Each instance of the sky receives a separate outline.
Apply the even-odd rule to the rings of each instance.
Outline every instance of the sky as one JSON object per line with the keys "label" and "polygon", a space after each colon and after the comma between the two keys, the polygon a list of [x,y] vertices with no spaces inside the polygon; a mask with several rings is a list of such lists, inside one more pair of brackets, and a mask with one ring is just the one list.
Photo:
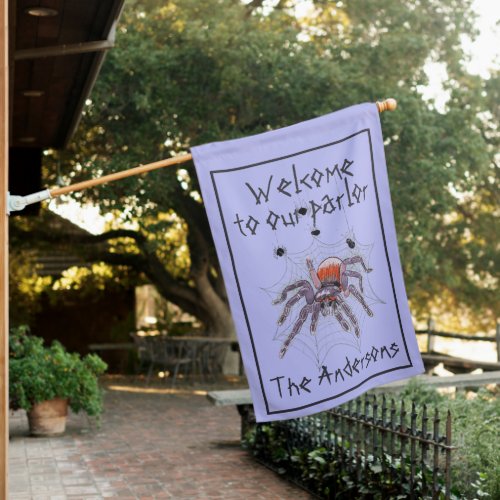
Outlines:
{"label": "sky", "polygon": [[497,68],[500,63],[500,1],[496,0],[475,0],[473,5],[475,11],[479,16],[477,23],[480,33],[474,43],[468,43],[464,40],[464,47],[472,54],[472,59],[468,65],[469,72],[479,74],[484,77],[488,76],[488,68],[495,59]]}
{"label": "sky", "polygon": [[[462,44],[466,53],[470,56],[470,60],[466,66],[470,73],[477,74],[487,79],[489,75],[489,70],[494,64],[497,68],[500,64],[500,1],[496,0],[475,0],[473,3],[473,9],[478,16],[476,23],[479,33],[478,37],[472,42],[469,38],[463,37]],[[429,80],[429,84],[426,89],[421,89],[424,98],[435,99],[437,109],[442,111],[448,98],[447,94],[443,91],[441,83],[447,79],[446,69],[443,64],[432,63],[427,65],[427,73]]]}
{"label": "sky", "polygon": [[[489,74],[488,70],[494,63],[496,67],[500,66],[500,0],[475,0],[473,4],[473,10],[479,15],[476,24],[480,34],[474,42],[464,39],[462,41],[464,48],[472,60],[466,65],[470,72],[487,78]],[[106,218],[101,216],[97,207],[88,206],[83,208],[76,202],[66,198],[62,200],[55,200],[50,203],[50,209],[62,216],[69,219],[76,224],[95,234],[103,232],[105,228]],[[446,72],[442,65],[436,64],[430,64],[427,68],[429,79],[429,86],[424,91],[424,97],[436,99],[436,104],[438,109],[442,108],[446,101],[446,94],[442,92],[441,82],[446,79]],[[146,158],[144,163],[149,162]]]}

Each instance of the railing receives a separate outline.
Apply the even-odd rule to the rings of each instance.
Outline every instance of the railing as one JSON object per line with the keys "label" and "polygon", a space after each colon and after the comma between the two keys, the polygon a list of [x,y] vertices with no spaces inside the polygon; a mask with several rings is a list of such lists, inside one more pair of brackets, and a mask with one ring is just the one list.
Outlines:
{"label": "railing", "polygon": [[433,319],[429,317],[427,329],[419,329],[415,331],[418,336],[422,334],[427,335],[427,352],[434,352],[434,341],[436,337],[440,337],[470,341],[484,341],[496,343],[497,355],[497,359],[500,363],[500,322],[497,322],[495,336],[489,336],[469,335],[452,332],[443,332],[435,330],[435,323]]}
{"label": "railing", "polygon": [[[451,414],[446,415],[443,429],[440,415],[436,409],[430,416],[426,405],[417,408],[414,402],[408,410],[403,402],[397,403],[392,399],[388,401],[385,396],[370,395],[320,414],[303,418],[257,425],[252,446],[257,457],[270,467],[285,470],[296,480],[300,477],[312,477],[315,473],[294,470],[302,457],[316,450],[322,450],[321,461],[327,459],[330,463],[328,470],[332,478],[329,485],[323,485],[323,491],[314,491],[314,484],[324,479],[325,473],[310,484],[307,479],[301,483],[322,497],[333,498],[342,494],[343,485],[339,483],[339,478],[349,478],[350,484],[373,485],[373,490],[382,494],[382,498],[394,498],[401,494],[406,498],[450,498],[451,478]],[[289,457],[290,467],[289,471],[283,456]],[[356,497],[361,491],[350,491],[351,497]],[[282,447],[281,456],[276,450]],[[281,457],[276,464],[276,456]]]}

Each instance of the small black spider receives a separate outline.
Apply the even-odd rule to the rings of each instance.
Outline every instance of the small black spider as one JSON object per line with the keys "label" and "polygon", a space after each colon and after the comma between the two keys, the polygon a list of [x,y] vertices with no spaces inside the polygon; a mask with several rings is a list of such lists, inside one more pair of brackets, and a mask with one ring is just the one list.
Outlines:
{"label": "small black spider", "polygon": [[298,213],[301,215],[305,215],[307,213],[307,209],[308,208],[302,207],[298,209]]}
{"label": "small black spider", "polygon": [[282,247],[277,247],[279,248],[275,248],[274,252],[275,256],[280,257],[284,256],[286,253],[286,248]]}
{"label": "small black spider", "polygon": [[352,239],[348,238],[346,241],[346,242],[349,247],[349,248],[353,249],[355,247],[355,243]]}

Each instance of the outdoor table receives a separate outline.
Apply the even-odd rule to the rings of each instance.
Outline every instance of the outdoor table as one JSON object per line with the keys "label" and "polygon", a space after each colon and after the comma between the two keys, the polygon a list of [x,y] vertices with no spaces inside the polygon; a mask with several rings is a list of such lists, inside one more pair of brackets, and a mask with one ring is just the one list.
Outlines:
{"label": "outdoor table", "polygon": [[225,346],[232,347],[237,346],[237,340],[233,338],[183,335],[184,336],[167,336],[164,338],[168,342],[178,344],[180,352],[183,352],[192,359],[191,368],[192,374],[197,374],[202,377],[206,374],[213,375],[217,368],[215,361],[217,351]]}

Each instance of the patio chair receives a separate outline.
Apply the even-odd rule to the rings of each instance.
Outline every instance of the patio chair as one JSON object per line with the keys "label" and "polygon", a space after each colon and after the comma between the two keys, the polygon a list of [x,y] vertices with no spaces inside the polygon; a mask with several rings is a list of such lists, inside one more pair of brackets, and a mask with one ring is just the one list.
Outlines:
{"label": "patio chair", "polygon": [[142,372],[145,366],[150,366],[152,361],[151,356],[150,349],[145,336],[140,335],[135,332],[131,332],[130,335],[134,343],[136,349],[137,355],[139,362],[139,372]]}
{"label": "patio chair", "polygon": [[208,342],[204,346],[202,354],[203,372],[214,381],[223,372],[222,367],[224,358],[229,347],[227,344],[221,344]]}
{"label": "patio chair", "polygon": [[160,341],[160,352],[163,357],[162,360],[164,371],[169,371],[172,375],[172,387],[174,386],[181,367],[185,368],[184,373],[188,376],[190,371],[189,368],[192,364],[193,360],[189,353],[182,344],[171,342],[167,337],[163,337]]}
{"label": "patio chair", "polygon": [[168,371],[172,376],[172,387],[174,386],[181,367],[191,365],[192,359],[185,354],[178,346],[168,341],[168,338],[161,336],[150,336],[146,335],[142,336],[135,333],[131,334],[136,346],[139,359],[141,366],[148,366],[146,384],[149,385],[154,368],[158,368],[163,371]]}

